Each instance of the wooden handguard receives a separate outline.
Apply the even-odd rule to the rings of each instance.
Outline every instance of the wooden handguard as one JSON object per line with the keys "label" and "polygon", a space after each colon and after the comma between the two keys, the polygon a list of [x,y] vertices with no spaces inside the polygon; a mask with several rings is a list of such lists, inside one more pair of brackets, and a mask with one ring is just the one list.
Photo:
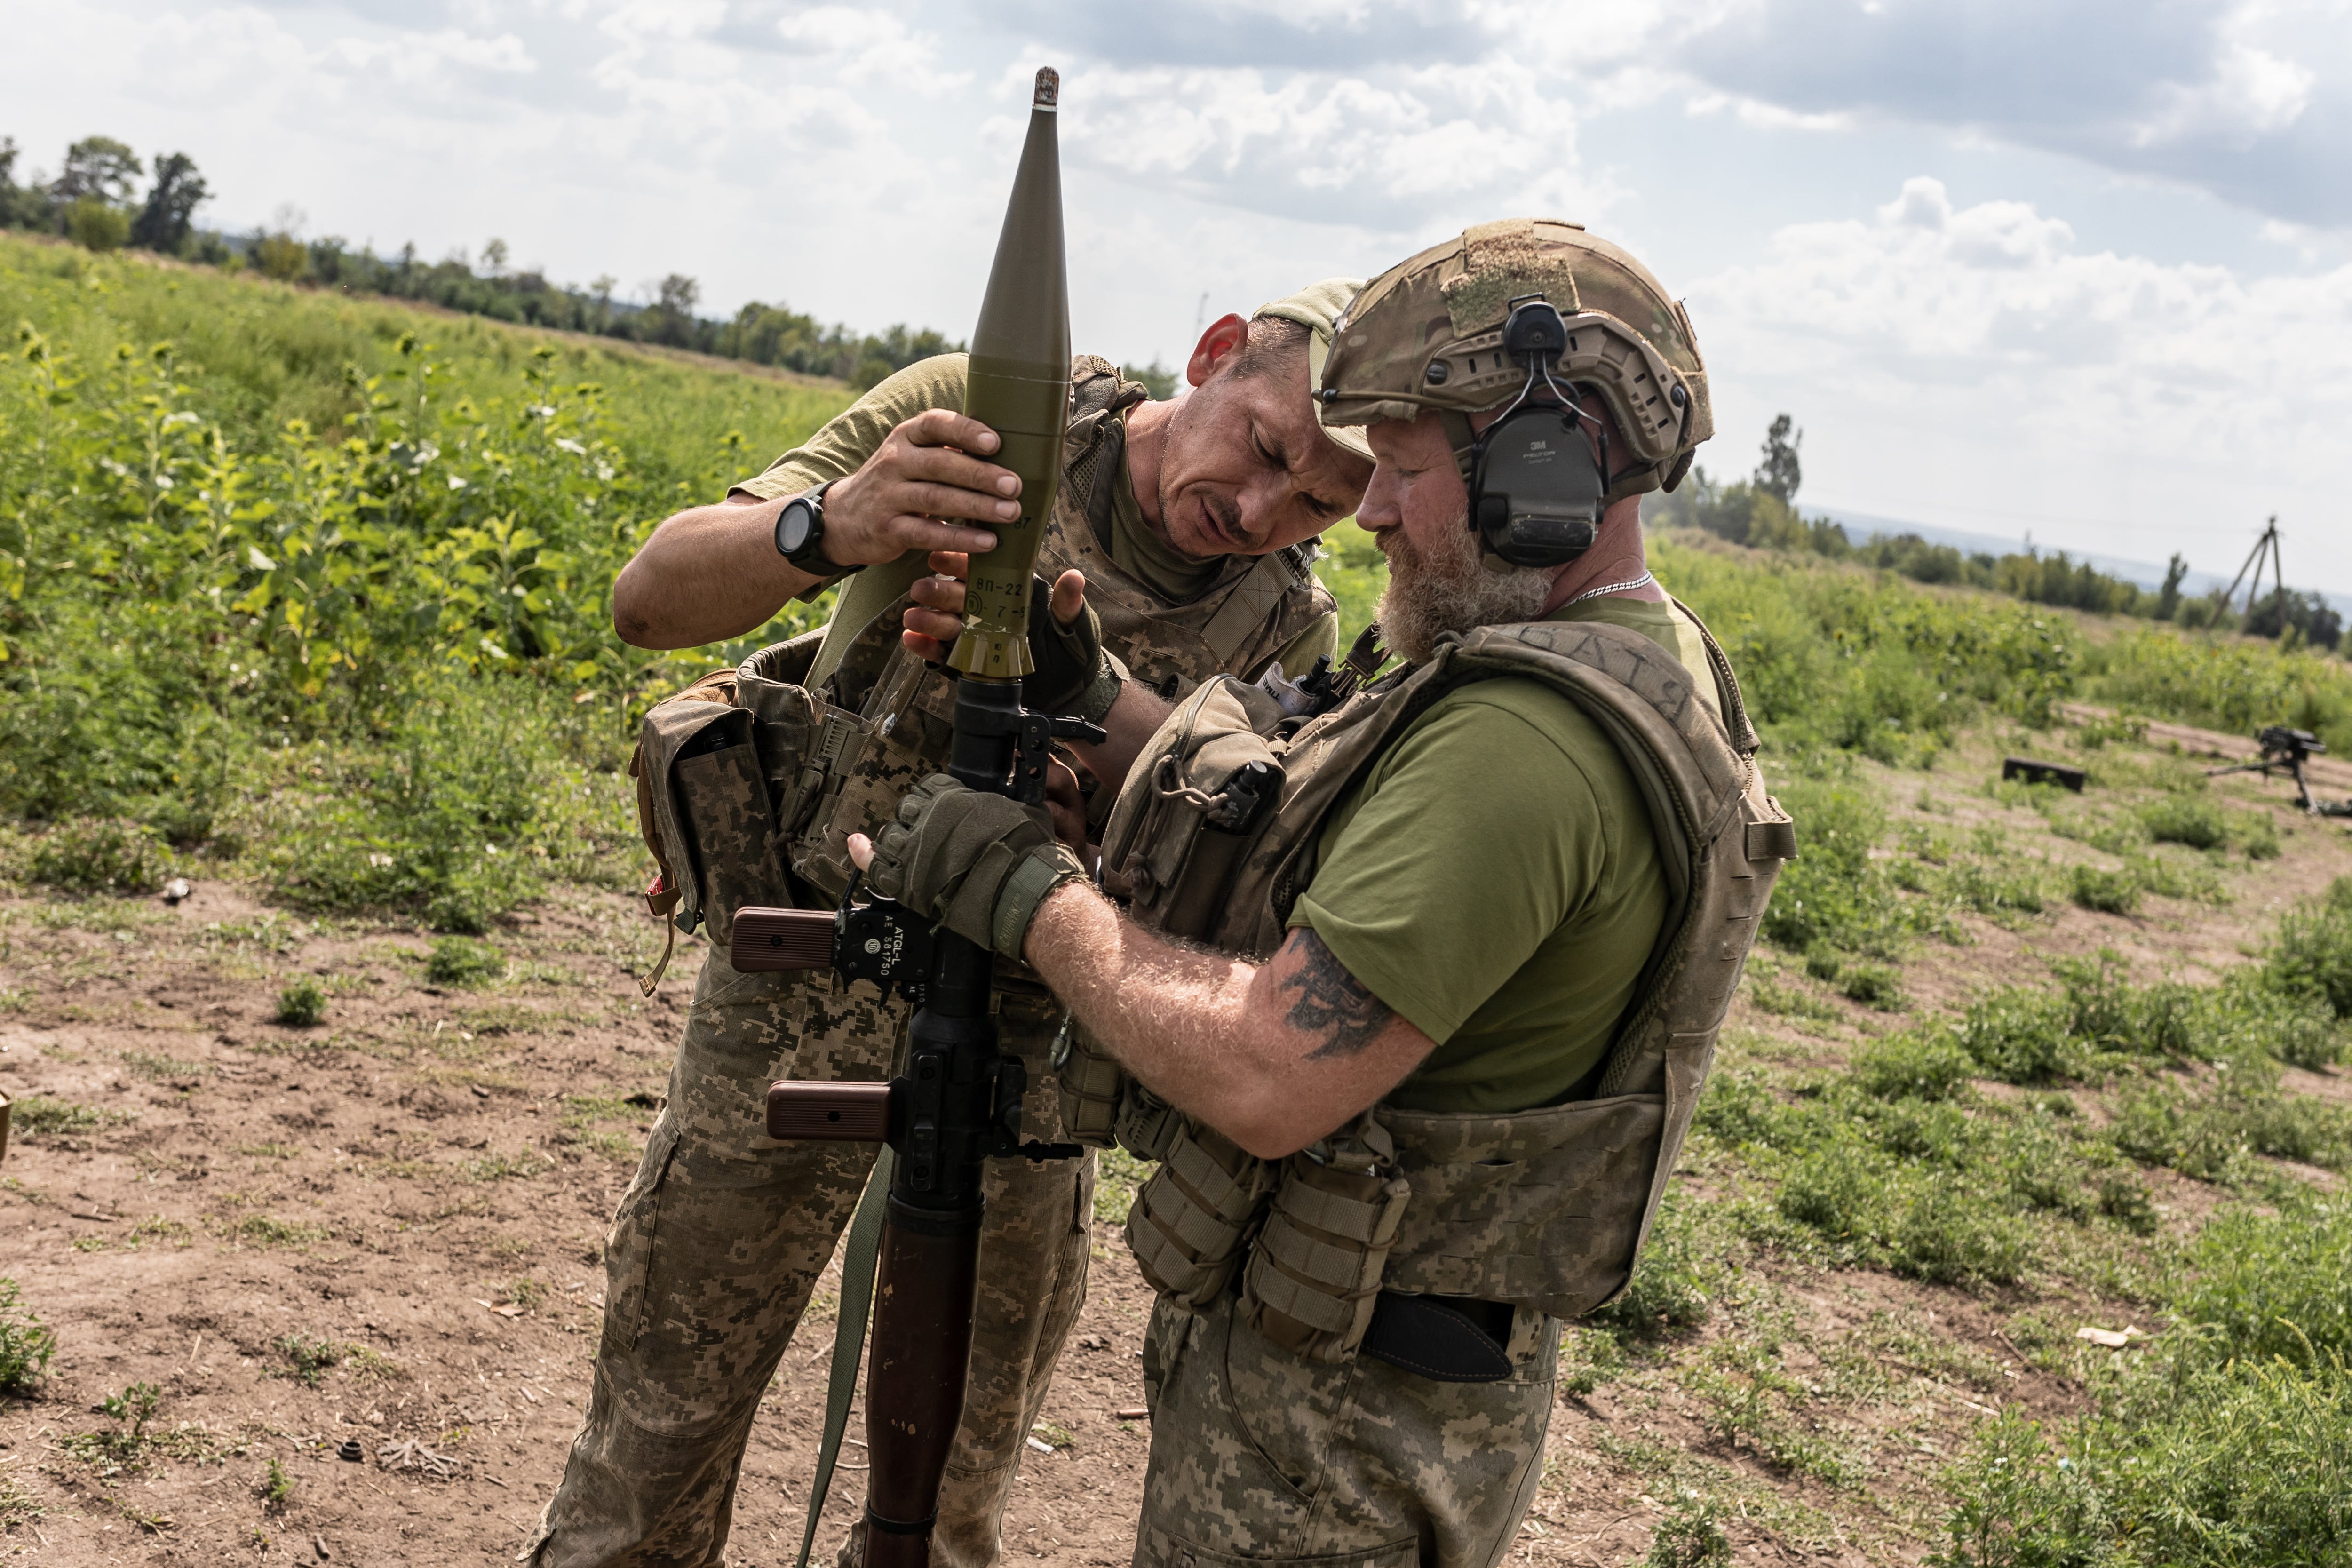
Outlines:
{"label": "wooden handguard", "polygon": [[833,947],[837,918],[833,911],[747,906],[736,911],[730,946],[730,963],[738,972],[771,972],[832,968]]}
{"label": "wooden handguard", "polygon": [[824,1141],[881,1143],[889,1133],[891,1089],[888,1083],[801,1081],[781,1080],[772,1083],[766,1100],[766,1129],[769,1138],[781,1141]]}

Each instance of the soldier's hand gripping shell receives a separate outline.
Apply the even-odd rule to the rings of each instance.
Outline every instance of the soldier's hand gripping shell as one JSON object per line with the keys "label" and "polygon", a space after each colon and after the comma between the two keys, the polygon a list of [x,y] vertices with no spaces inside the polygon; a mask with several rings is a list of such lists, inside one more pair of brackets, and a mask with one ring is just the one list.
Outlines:
{"label": "soldier's hand gripping shell", "polygon": [[[1050,584],[1033,576],[1027,637],[1035,669],[1024,679],[1024,704],[1034,712],[1079,717],[1098,724],[1108,710],[1129,672],[1103,646],[1100,617],[1084,597],[1084,574],[1070,570]],[[942,661],[961,630],[966,598],[967,554],[942,552],[930,557],[935,575],[918,580],[908,591],[915,603],[904,614],[905,643],[927,660]]]}
{"label": "soldier's hand gripping shell", "polygon": [[1066,618],[1055,610],[1055,600],[1066,598],[1059,582],[1051,586],[1042,578],[1033,578],[1029,640],[1036,668],[1024,679],[1024,703],[1034,711],[1055,715],[1073,715],[1098,724],[1108,710],[1127,672],[1103,646],[1100,617],[1081,596],[1076,616]]}
{"label": "soldier's hand gripping shell", "polygon": [[1078,858],[1055,838],[1048,813],[1003,796],[981,794],[941,773],[929,776],[902,800],[896,818],[873,839],[866,881],[875,892],[982,945],[1018,961],[1028,923],[1047,894],[1064,882],[1086,877]]}

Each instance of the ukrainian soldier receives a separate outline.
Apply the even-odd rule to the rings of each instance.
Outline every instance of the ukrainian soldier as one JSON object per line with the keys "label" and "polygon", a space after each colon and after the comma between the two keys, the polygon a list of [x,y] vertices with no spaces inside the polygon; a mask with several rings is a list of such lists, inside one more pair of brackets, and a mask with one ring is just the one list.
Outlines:
{"label": "ukrainian soldier", "polygon": [[[1102,893],[1033,811],[929,778],[861,854],[876,889],[1035,965],[1098,1049],[1125,1068],[1117,1136],[1160,1165],[1134,1205],[1128,1237],[1159,1296],[1145,1361],[1154,1425],[1136,1563],[1338,1563],[1489,1568],[1504,1552],[1539,1479],[1560,1324],[1622,1289],[1671,1171],[1766,893],[1794,837],[1754,770],[1755,739],[1721,651],[1645,568],[1638,497],[1678,481],[1711,428],[1704,369],[1684,312],[1633,257],[1570,225],[1515,219],[1477,226],[1374,279],[1343,316],[1318,393],[1326,424],[1366,430],[1378,465],[1360,512],[1391,564],[1379,625],[1405,666],[1369,684],[1217,681],[1178,701],[1140,752],[1103,837]],[[1367,641],[1349,656],[1349,677],[1377,666]]]}
{"label": "ukrainian soldier", "polygon": [[[707,921],[711,937],[663,1111],[615,1220],[591,1408],[525,1560],[545,1564],[718,1564],[752,1415],[866,1182],[875,1152],[855,1145],[778,1142],[761,1136],[763,1094],[772,1079],[884,1079],[907,1023],[904,1003],[823,975],[736,973],[725,959],[731,910],[748,904],[831,907],[847,885],[849,836],[881,825],[909,784],[945,763],[951,687],[899,630],[908,609],[961,600],[961,583],[929,576],[993,543],[989,524],[1017,516],[1017,479],[987,461],[995,436],[962,415],[965,357],[947,354],[898,373],[726,500],[667,520],[615,582],[615,626],[639,647],[686,647],[742,637],[787,603],[843,584],[824,631],[770,649],[655,710],[639,759],[641,805],[665,869],[657,906]],[[1187,366],[1190,394],[1160,403],[1099,358],[1076,360],[1065,478],[1040,557],[1055,615],[1034,616],[1031,707],[1104,721],[1130,755],[1142,734],[1122,736],[1110,711],[1127,686],[1178,697],[1221,673],[1302,672],[1336,650],[1335,606],[1308,570],[1316,534],[1354,509],[1371,466],[1360,435],[1320,428],[1308,391],[1355,279],[1332,279],[1207,331]],[[1083,1299],[1092,1196],[1092,1155],[1082,1161],[991,1163],[971,1382],[940,1504],[932,1562],[977,1568],[997,1558],[1001,1514],[1060,1346]],[[1007,963],[999,977],[1001,1045],[1028,1066],[1030,1136],[1054,1139],[1057,1101],[1047,1057],[1064,1013],[1034,977]],[[755,743],[725,748],[740,722]]]}

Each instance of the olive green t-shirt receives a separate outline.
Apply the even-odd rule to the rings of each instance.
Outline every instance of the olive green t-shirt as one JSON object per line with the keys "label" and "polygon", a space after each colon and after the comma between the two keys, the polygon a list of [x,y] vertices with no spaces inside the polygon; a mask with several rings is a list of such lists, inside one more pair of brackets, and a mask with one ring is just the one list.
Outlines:
{"label": "olive green t-shirt", "polygon": [[[733,491],[771,500],[854,472],[875,452],[895,427],[929,408],[963,408],[969,361],[961,353],[919,360],[877,384],[801,445],[784,453],[759,475],[738,482]],[[1108,549],[1114,563],[1171,605],[1185,603],[1203,592],[1223,566],[1223,561],[1195,562],[1160,540],[1144,521],[1122,447]],[[918,552],[868,568],[845,579],[809,679],[814,686],[836,668],[851,640],[929,571],[926,555]],[[1276,658],[1291,676],[1302,675],[1318,655],[1336,650],[1336,621],[1325,616],[1278,653]],[[824,590],[821,584],[803,596],[813,597]]]}
{"label": "olive green t-shirt", "polygon": [[[1555,1103],[1601,1058],[1660,932],[1670,899],[1646,811],[1631,773],[1602,731],[1558,689],[1531,679],[1504,677],[1477,680],[1445,695],[1403,731],[1338,805],[1321,833],[1315,875],[1291,913],[1290,925],[1311,927],[1354,978],[1437,1042],[1435,1050],[1387,1097],[1403,1109],[1496,1113]],[[1601,621],[1639,631],[1677,654],[1712,702],[1714,684],[1696,630],[1673,606],[1612,597],[1562,608],[1549,619]]]}

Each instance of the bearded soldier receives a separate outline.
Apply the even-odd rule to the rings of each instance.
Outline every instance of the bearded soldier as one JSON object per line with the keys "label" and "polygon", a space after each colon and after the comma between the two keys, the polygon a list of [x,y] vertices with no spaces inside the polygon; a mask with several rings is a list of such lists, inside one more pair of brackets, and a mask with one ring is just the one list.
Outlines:
{"label": "bearded soldier", "polygon": [[[1479,226],[1374,279],[1346,310],[1318,390],[1326,426],[1365,428],[1378,464],[1360,512],[1391,569],[1378,626],[1406,665],[1353,693],[1339,680],[1211,682],[1172,709],[1134,690],[1120,699],[1167,714],[1129,775],[1102,841],[1103,895],[1032,809],[931,777],[860,854],[877,890],[1031,963],[1131,1080],[1118,1093],[1118,1140],[1162,1163],[1134,1205],[1128,1237],[1159,1299],[1145,1353],[1154,1430],[1136,1563],[1495,1563],[1538,1484],[1560,1324],[1622,1291],[1673,1166],[1766,894],[1794,835],[1754,771],[1755,737],[1719,647],[1645,569],[1638,497],[1680,479],[1711,427],[1704,368],[1685,313],[1633,257],[1572,225],[1515,219]],[[1369,676],[1381,660],[1367,638],[1349,658],[1349,676]]]}
{"label": "bearded soldier", "polygon": [[[925,576],[994,542],[988,525],[1017,516],[1018,479],[985,460],[996,436],[961,414],[967,362],[958,353],[902,370],[726,499],[666,521],[615,582],[614,623],[634,645],[680,648],[744,636],[792,600],[847,579],[828,627],[765,652],[656,710],[639,761],[646,819],[665,869],[654,904],[708,920],[712,936],[662,1113],[615,1220],[592,1402],[562,1480],[523,1559],[555,1565],[719,1563],[750,1423],[872,1166],[871,1148],[774,1142],[761,1135],[762,1095],[771,1080],[885,1079],[907,1021],[904,1003],[822,975],[736,973],[725,959],[731,909],[751,903],[829,907],[845,890],[849,833],[879,824],[911,783],[945,763],[949,681],[900,642],[907,607],[961,600],[961,584]],[[1359,281],[1335,279],[1207,329],[1188,364],[1189,395],[1160,403],[1100,358],[1076,361],[1065,481],[1043,545],[1055,616],[1032,617],[1040,672],[1026,684],[1032,707],[1104,721],[1126,685],[1177,697],[1220,673],[1302,672],[1336,650],[1335,605],[1308,571],[1316,534],[1354,509],[1371,466],[1360,436],[1319,428],[1309,395],[1336,315]],[[971,1374],[933,1535],[933,1563],[978,1568],[996,1559],[1002,1511],[1059,1349],[1083,1298],[1093,1190],[1087,1160],[990,1165]],[[758,832],[685,798],[721,757],[684,735],[711,736],[729,708],[754,710],[758,758],[782,805]],[[1002,1047],[1025,1059],[1031,1136],[1051,1140],[1056,1103],[1046,1057],[1063,1012],[1033,978],[1000,974]]]}

